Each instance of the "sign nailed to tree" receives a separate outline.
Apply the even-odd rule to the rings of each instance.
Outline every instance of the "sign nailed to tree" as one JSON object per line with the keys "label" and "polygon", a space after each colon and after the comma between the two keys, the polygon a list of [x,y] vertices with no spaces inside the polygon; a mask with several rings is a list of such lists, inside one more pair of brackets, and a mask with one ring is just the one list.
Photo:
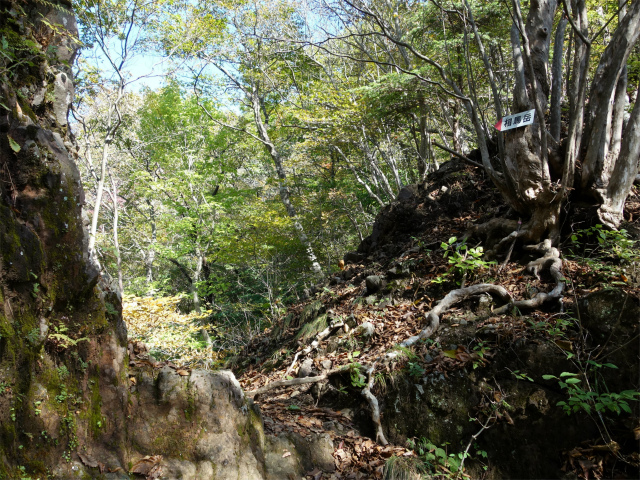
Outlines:
{"label": "sign nailed to tree", "polygon": [[505,116],[495,124],[495,128],[500,131],[510,130],[511,129],[521,127],[527,125],[532,124],[534,119],[535,109],[511,115]]}

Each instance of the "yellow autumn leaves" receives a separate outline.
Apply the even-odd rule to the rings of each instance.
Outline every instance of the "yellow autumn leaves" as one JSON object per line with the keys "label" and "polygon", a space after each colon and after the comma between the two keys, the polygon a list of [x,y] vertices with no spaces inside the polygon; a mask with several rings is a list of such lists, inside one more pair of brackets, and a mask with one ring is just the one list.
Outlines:
{"label": "yellow autumn leaves", "polygon": [[126,296],[123,300],[123,318],[127,325],[130,339],[145,342],[152,356],[158,360],[174,362],[177,366],[207,368],[211,368],[220,362],[223,352],[218,352],[206,346],[201,337],[200,332],[203,327],[207,329],[211,337],[215,337],[215,329],[206,323],[211,311],[205,311],[198,313],[193,312],[186,314],[180,313],[178,306],[183,297],[179,296],[154,298],[150,297],[142,297]]}

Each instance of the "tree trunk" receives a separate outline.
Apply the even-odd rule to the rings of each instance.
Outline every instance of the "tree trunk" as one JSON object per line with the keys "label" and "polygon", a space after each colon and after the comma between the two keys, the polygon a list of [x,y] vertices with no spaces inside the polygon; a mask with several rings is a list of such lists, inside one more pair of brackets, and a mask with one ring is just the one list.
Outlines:
{"label": "tree trunk", "polygon": [[116,263],[118,282],[118,289],[120,297],[122,297],[124,293],[123,282],[123,277],[121,261],[121,257],[118,234],[119,211],[118,202],[117,187],[114,178],[111,177],[112,190],[113,216],[113,239],[116,258]]}
{"label": "tree trunk", "polygon": [[629,121],[625,129],[618,158],[608,183],[604,200],[598,212],[601,220],[607,225],[613,228],[617,228],[623,219],[623,210],[625,201],[630,191],[638,172],[640,157],[640,101],[637,99]]}
{"label": "tree trunk", "polygon": [[[614,33],[602,56],[593,79],[589,99],[589,109],[586,117],[584,135],[585,143],[581,184],[581,188],[592,190],[596,197],[601,197],[600,192],[607,188],[608,183],[615,160],[610,155],[612,118],[615,105],[615,92],[629,56],[640,35],[640,2],[636,1],[630,4],[629,10]],[[603,197],[598,199],[604,201]]]}
{"label": "tree trunk", "polygon": [[306,251],[307,257],[311,264],[311,269],[314,274],[318,276],[322,276],[323,272],[310,242],[298,217],[296,210],[291,201],[289,189],[286,184],[287,177],[284,168],[280,154],[275,145],[271,140],[266,127],[262,119],[262,107],[260,97],[254,84],[250,96],[255,122],[259,137],[265,146],[273,161],[279,180],[279,192],[281,200],[298,234],[299,239]]}
{"label": "tree trunk", "polygon": [[146,253],[145,258],[146,279],[147,289],[147,295],[152,295],[153,293],[152,285],[153,279],[153,264],[156,256],[155,245],[157,238],[157,226],[156,221],[155,208],[150,200],[147,198],[147,203],[150,209],[151,243]]}

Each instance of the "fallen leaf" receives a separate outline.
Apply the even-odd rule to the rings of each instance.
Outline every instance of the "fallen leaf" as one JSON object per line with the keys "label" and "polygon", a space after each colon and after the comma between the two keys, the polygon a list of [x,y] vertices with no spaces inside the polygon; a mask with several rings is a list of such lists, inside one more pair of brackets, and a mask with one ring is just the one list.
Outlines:
{"label": "fallen leaf", "polygon": [[182,376],[187,376],[189,375],[189,371],[183,369],[179,369],[178,368],[177,373]]}
{"label": "fallen leaf", "polygon": [[556,345],[565,351],[572,352],[573,352],[573,347],[572,342],[564,340],[556,340],[555,343]]}
{"label": "fallen leaf", "polygon": [[282,456],[282,458],[286,458],[292,455],[291,452],[287,451],[285,451]]}

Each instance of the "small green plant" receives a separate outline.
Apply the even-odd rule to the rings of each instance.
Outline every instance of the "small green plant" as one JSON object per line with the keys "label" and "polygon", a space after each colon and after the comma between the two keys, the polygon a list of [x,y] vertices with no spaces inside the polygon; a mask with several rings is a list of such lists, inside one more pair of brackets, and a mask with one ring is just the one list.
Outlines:
{"label": "small green plant", "polygon": [[56,369],[60,379],[66,379],[69,375],[69,371],[66,365],[62,365]]}
{"label": "small green plant", "polygon": [[68,330],[67,326],[63,324],[58,326],[54,326],[54,333],[50,333],[50,337],[55,339],[58,341],[61,348],[66,349],[70,347],[75,346],[82,341],[88,341],[88,338],[85,337],[77,339],[73,339],[66,334]]}
{"label": "small green plant", "polygon": [[557,318],[540,321],[529,320],[532,329],[542,334],[547,335],[553,338],[566,338],[566,331],[577,321],[572,318]]}
{"label": "small green plant", "polygon": [[452,474],[450,478],[455,478],[455,474],[459,473],[463,458],[470,456],[462,452],[456,453],[448,453],[446,448],[449,443],[446,443],[441,446],[437,446],[426,439],[422,438],[417,441],[408,440],[408,447],[415,451],[424,462],[426,467],[433,473],[442,467]]}
{"label": "small green plant", "polygon": [[351,383],[354,388],[364,388],[366,385],[366,377],[362,373],[362,365],[357,362],[353,362],[348,365],[349,375],[350,373],[350,379]]}
{"label": "small green plant", "polygon": [[409,375],[415,377],[422,377],[425,373],[425,369],[417,362],[408,362]]}
{"label": "small green plant", "polygon": [[526,380],[531,382],[535,381],[525,373],[518,370],[512,370],[514,371],[509,370],[514,377],[519,380]]}
{"label": "small green plant", "polygon": [[490,351],[490,349],[483,341],[479,341],[477,345],[472,349],[476,355],[476,359],[475,357],[472,364],[474,370],[480,367],[485,365],[489,361],[485,358]]}
{"label": "small green plant", "polygon": [[3,395],[4,393],[9,391],[11,387],[9,383],[4,381],[2,382],[0,382],[0,395]]}
{"label": "small green plant", "polygon": [[32,329],[27,333],[26,338],[29,343],[33,346],[37,345],[39,340],[40,335],[40,331],[37,327]]}
{"label": "small green plant", "polygon": [[[581,375],[569,372],[562,372],[559,377],[552,375],[543,375],[542,378],[546,380],[557,380],[560,387],[568,396],[568,400],[558,402],[556,406],[561,406],[568,415],[582,410],[589,414],[593,412],[602,412],[608,410],[617,414],[624,412],[633,413],[628,402],[640,400],[640,392],[632,390],[628,390],[618,393],[602,392],[592,389],[585,374]],[[612,368],[618,368],[614,365],[609,363],[605,364],[601,364],[589,359],[587,373],[592,369],[598,369],[603,367]],[[582,375],[586,381],[580,378]]]}
{"label": "small green plant", "polygon": [[108,315],[116,316],[118,313],[114,306],[109,302],[105,302],[105,309]]}
{"label": "small green plant", "polygon": [[448,271],[432,280],[433,283],[442,283],[446,280],[448,276],[453,275],[456,279],[457,284],[461,284],[467,276],[481,270],[496,264],[496,261],[486,261],[482,259],[484,251],[482,246],[474,247],[469,247],[464,239],[459,243],[457,237],[452,237],[446,242],[442,242],[441,247],[444,251],[443,258],[447,259],[450,266]]}
{"label": "small green plant", "polygon": [[59,403],[64,403],[69,397],[69,395],[66,389],[66,387],[64,384],[61,386],[61,390],[60,394],[56,395],[55,400]]}

